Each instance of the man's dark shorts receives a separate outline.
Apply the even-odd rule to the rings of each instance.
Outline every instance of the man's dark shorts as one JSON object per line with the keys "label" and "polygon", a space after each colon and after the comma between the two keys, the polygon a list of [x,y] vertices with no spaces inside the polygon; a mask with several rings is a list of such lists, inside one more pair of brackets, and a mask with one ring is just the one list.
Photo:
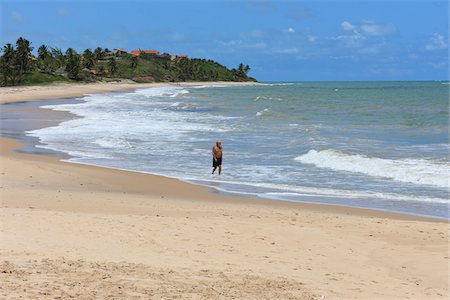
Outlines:
{"label": "man's dark shorts", "polygon": [[214,157],[213,160],[213,168],[215,168],[222,165],[222,158],[217,158],[217,160],[214,160]]}

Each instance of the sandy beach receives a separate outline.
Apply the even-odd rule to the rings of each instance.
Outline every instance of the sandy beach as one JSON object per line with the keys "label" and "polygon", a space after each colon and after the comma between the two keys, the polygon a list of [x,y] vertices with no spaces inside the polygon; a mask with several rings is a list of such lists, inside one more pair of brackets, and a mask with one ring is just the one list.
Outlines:
{"label": "sandy beach", "polygon": [[110,92],[162,86],[181,86],[224,85],[232,85],[236,86],[241,85],[256,85],[259,83],[253,82],[194,82],[172,83],[145,83],[123,82],[112,82],[108,83],[93,83],[89,84],[85,83],[76,84],[70,83],[60,83],[48,85],[34,86],[25,86],[3,87],[0,88],[0,103],[11,103],[29,101],[48,99],[63,98],[78,97],[86,94],[103,93]]}
{"label": "sandy beach", "polygon": [[[448,223],[432,219],[377,211],[325,205],[317,205],[222,196],[207,188],[163,177],[63,162],[55,156],[17,153],[22,146],[19,140],[1,137],[0,142],[1,158],[0,299],[7,299],[223,299],[447,299],[449,282]],[[0,89],[0,103],[71,97],[92,93],[149,87],[155,84],[139,85],[131,84],[71,85],[7,88]],[[61,119],[61,114],[37,111],[56,123]]]}

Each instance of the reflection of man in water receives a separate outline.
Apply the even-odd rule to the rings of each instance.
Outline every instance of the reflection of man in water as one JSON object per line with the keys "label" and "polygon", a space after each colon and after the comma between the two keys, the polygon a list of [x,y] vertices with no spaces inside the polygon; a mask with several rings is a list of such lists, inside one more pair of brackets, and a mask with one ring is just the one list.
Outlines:
{"label": "reflection of man in water", "polygon": [[219,140],[217,140],[212,149],[213,163],[212,167],[213,167],[212,173],[213,175],[217,167],[219,168],[219,175],[221,175],[222,159],[222,150],[221,141]]}

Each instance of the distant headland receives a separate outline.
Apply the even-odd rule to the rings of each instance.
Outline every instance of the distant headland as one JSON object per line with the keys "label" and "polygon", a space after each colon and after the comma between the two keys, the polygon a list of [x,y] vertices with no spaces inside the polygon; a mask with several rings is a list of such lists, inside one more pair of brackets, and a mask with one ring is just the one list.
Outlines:
{"label": "distant headland", "polygon": [[241,63],[237,68],[230,69],[212,60],[196,58],[190,58],[185,54],[170,54],[166,52],[161,53],[157,50],[148,50],[140,49],[128,51],[117,47],[112,50],[105,48],[98,47],[93,50],[87,49],[80,53],[69,47],[65,52],[59,48],[42,45],[37,49],[37,56],[32,53],[34,48],[27,39],[20,37],[15,45],[8,43],[1,48],[2,54],[0,62],[1,86],[29,85],[59,82],[106,82],[117,81],[125,79],[140,83],[159,82],[217,81],[245,82],[249,81],[256,82],[256,79],[247,75],[250,70],[249,66]]}

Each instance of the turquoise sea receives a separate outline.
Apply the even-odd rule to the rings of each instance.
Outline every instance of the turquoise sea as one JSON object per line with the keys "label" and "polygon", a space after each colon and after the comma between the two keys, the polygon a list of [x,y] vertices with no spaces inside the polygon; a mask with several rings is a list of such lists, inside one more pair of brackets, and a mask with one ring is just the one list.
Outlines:
{"label": "turquoise sea", "polygon": [[[158,174],[212,187],[222,192],[273,199],[353,206],[430,216],[448,219],[449,210],[449,82],[295,82],[291,83],[266,83],[259,86],[168,87],[145,89],[129,92],[87,95],[75,103],[46,106],[51,109],[69,111],[81,117],[53,126],[26,133],[40,139],[39,147],[65,152],[72,156],[68,161]],[[211,176],[211,148],[216,139],[221,139],[224,149],[223,176]]]}

